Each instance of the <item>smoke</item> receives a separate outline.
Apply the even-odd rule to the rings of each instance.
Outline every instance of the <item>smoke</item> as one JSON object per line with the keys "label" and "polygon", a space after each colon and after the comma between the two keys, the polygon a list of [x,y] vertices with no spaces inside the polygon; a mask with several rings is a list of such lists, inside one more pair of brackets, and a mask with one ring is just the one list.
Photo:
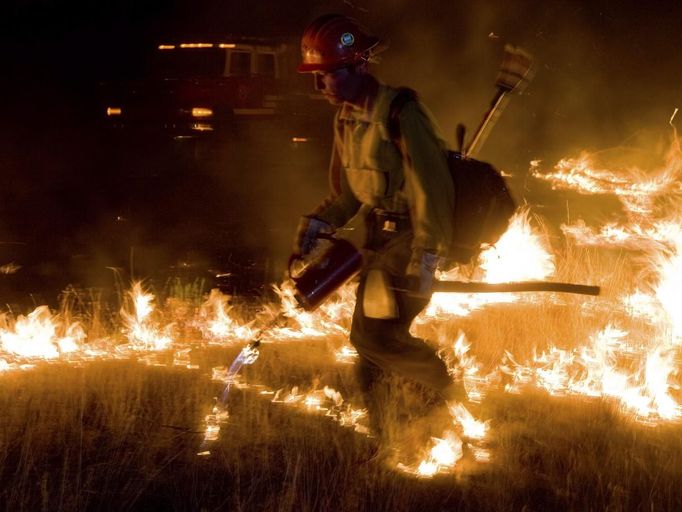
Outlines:
{"label": "smoke", "polygon": [[492,98],[496,72],[504,45],[508,43],[524,47],[536,57],[536,72],[534,80],[521,96],[513,98],[480,156],[502,167],[519,170],[534,158],[555,159],[577,150],[617,145],[637,131],[653,127],[665,130],[670,113],[682,97],[682,59],[672,43],[678,28],[671,12],[622,3],[592,2],[540,2],[528,0],[443,2],[426,0],[417,5],[411,2],[365,2],[368,22],[378,33],[391,40],[391,44],[376,72],[389,83],[409,85],[417,89],[440,123],[447,138],[452,142],[456,122],[463,122],[472,133]]}
{"label": "smoke", "polygon": [[[670,131],[668,120],[674,108],[682,104],[682,57],[675,43],[682,6],[659,8],[628,2],[594,2],[517,0],[505,1],[485,1],[463,0],[456,2],[426,0],[416,3],[404,1],[364,1],[363,10],[344,11],[365,21],[375,32],[392,43],[373,72],[389,84],[413,86],[436,117],[449,144],[453,147],[456,123],[465,124],[469,139],[479,124],[495,92],[495,78],[505,43],[520,46],[535,56],[534,78],[521,95],[513,95],[478,156],[513,175],[510,181],[515,198],[543,204],[544,215],[565,219],[568,197],[534,185],[528,177],[529,161],[538,160],[548,167],[567,156],[577,156],[582,152],[619,148],[607,153],[639,154],[638,160],[650,163],[641,168],[655,169],[669,143]],[[583,201],[571,206],[571,213],[603,217],[607,212],[605,201]]]}
{"label": "smoke", "polygon": [[[479,156],[512,173],[522,184],[531,159],[552,164],[562,157],[618,146],[654,147],[669,130],[668,121],[674,108],[682,106],[682,55],[679,51],[678,22],[682,5],[656,6],[627,1],[446,0],[301,0],[294,2],[255,0],[246,8],[237,0],[177,1],[143,7],[126,0],[120,13],[114,6],[81,10],[78,0],[66,10],[71,17],[68,26],[53,22],[52,14],[63,11],[56,1],[48,8],[14,6],[17,34],[4,34],[8,40],[22,36],[11,48],[17,73],[7,73],[4,79],[12,84],[12,115],[0,121],[3,135],[2,171],[15,183],[0,196],[3,201],[3,232],[32,233],[38,221],[27,220],[23,211],[30,211],[34,218],[63,221],[71,210],[80,212],[81,197],[91,197],[88,213],[96,220],[82,230],[82,246],[101,236],[105,254],[114,228],[98,229],[113,223],[119,213],[112,204],[110,180],[122,181],[130,169],[111,156],[122,150],[106,140],[98,147],[90,138],[86,122],[95,107],[83,99],[83,90],[93,97],[94,84],[103,68],[128,77],[130,67],[141,66],[141,50],[162,34],[247,34],[288,37],[295,43],[306,24],[321,13],[338,12],[356,17],[391,44],[372,71],[386,83],[414,87],[441,125],[445,138],[453,146],[456,123],[465,123],[471,136],[492,98],[497,70],[505,43],[522,46],[536,57],[536,77],[522,95],[513,97]],[[253,126],[236,139],[188,163],[171,155],[136,164],[147,181],[131,182],[130,205],[154,196],[145,232],[128,225],[121,227],[131,244],[148,244],[161,239],[159,253],[169,254],[176,245],[198,253],[239,246],[269,257],[274,275],[283,269],[299,215],[309,212],[326,194],[332,107],[311,126],[314,136],[307,145],[291,146],[292,126]],[[79,186],[68,194],[49,185],[67,175]],[[72,126],[69,144],[54,144],[67,122]],[[46,193],[38,197],[33,190],[47,175]],[[57,56],[46,69],[43,54]],[[88,194],[88,182],[98,189],[98,195]],[[27,88],[27,75],[37,84]],[[50,119],[36,127],[35,119]],[[50,229],[57,238],[62,228]],[[73,41],[89,42],[74,47]]]}
{"label": "smoke", "polygon": [[[521,46],[535,56],[535,78],[521,95],[514,95],[478,156],[515,175],[514,183],[524,183],[530,161],[539,159],[551,165],[562,157],[576,155],[584,149],[593,150],[652,140],[641,132],[666,133],[668,117],[680,99],[681,58],[667,42],[677,31],[668,14],[621,3],[616,6],[603,1],[582,4],[568,1],[542,2],[535,0],[486,1],[465,0],[456,2],[426,0],[416,3],[405,0],[338,0],[289,4],[291,12],[278,11],[274,18],[258,7],[251,14],[263,20],[252,24],[260,30],[291,34],[295,39],[309,21],[322,13],[337,12],[358,18],[391,45],[371,71],[388,84],[414,87],[439,122],[445,139],[453,146],[456,123],[464,123],[471,138],[495,92],[495,79],[505,43]],[[315,157],[276,163],[272,168],[281,173],[272,181],[283,187],[257,199],[265,223],[269,228],[270,244],[279,256],[288,250],[297,215],[308,212],[325,194],[328,141],[321,139],[305,150]],[[331,124],[319,125],[320,133],[331,133]],[[277,196],[285,189],[292,199],[287,202]],[[260,190],[258,183],[243,184]]]}

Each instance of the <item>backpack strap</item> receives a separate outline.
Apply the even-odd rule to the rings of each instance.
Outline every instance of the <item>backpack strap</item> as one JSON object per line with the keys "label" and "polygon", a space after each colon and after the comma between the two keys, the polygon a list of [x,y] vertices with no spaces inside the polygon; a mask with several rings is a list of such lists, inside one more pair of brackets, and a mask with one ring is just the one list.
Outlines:
{"label": "backpack strap", "polygon": [[[407,87],[400,87],[397,94],[392,100],[389,106],[389,111],[387,121],[387,132],[393,144],[403,160],[404,161],[405,156],[402,149],[401,140],[402,137],[400,123],[400,115],[403,108],[406,104],[412,101],[417,101],[418,97],[416,91]],[[398,189],[402,190],[405,184],[404,177]]]}
{"label": "backpack strap", "polygon": [[389,112],[387,120],[387,131],[391,140],[401,155],[402,153],[400,143],[401,138],[400,119],[400,115],[403,108],[409,101],[417,101],[418,96],[415,90],[407,87],[398,87],[398,92],[391,102],[389,108]]}
{"label": "backpack strap", "polygon": [[[329,178],[331,187],[334,194],[338,195],[342,193],[341,178],[341,170],[339,165],[332,165]],[[334,119],[333,147],[332,151],[336,153],[332,157],[331,159],[340,158],[337,152],[336,138],[342,133],[345,123],[340,118],[341,109],[339,108],[336,112]]]}

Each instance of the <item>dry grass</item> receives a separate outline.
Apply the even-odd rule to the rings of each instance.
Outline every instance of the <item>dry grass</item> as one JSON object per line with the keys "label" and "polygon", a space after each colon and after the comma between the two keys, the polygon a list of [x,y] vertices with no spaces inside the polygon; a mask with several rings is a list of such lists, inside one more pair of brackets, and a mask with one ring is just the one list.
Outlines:
{"label": "dry grass", "polygon": [[[207,457],[196,456],[203,437],[203,421],[222,385],[209,380],[209,368],[230,362],[240,349],[197,345],[191,355],[199,370],[147,366],[131,361],[95,362],[80,366],[59,364],[0,375],[0,502],[7,511],[129,510],[273,510],[290,511],[528,510],[682,510],[682,439],[680,425],[643,426],[608,401],[599,399],[557,398],[532,389],[515,396],[493,389],[480,406],[480,417],[492,419],[488,446],[493,456],[490,463],[461,462],[455,474],[421,481],[371,459],[375,442],[320,415],[272,403],[252,389],[233,390],[229,399],[230,418]],[[610,323],[626,322],[628,317],[612,302],[630,287],[635,266],[620,253],[601,254],[569,247],[560,263],[560,278],[600,284],[606,288],[604,298],[564,297],[554,301],[493,306],[438,327],[453,340],[460,329],[467,334],[474,356],[489,370],[508,350],[522,361],[553,344],[567,349],[587,343],[590,334]],[[264,344],[258,363],[243,370],[246,381],[277,388],[333,386],[357,404],[359,398],[351,366],[336,364],[331,353],[342,341],[333,339]],[[83,318],[97,333],[112,329],[104,307],[77,295],[66,296],[69,311],[84,310]],[[627,327],[646,333],[649,326],[631,323]],[[399,382],[392,383],[399,395],[404,390]],[[175,315],[182,304],[170,302]]]}
{"label": "dry grass", "polygon": [[[494,420],[490,444],[494,459],[488,464],[465,463],[456,475],[421,481],[389,469],[377,461],[369,461],[373,442],[324,418],[268,402],[253,391],[234,391],[230,399],[231,418],[208,458],[195,455],[201,439],[202,419],[219,387],[200,372],[146,367],[129,362],[104,362],[80,368],[53,366],[30,372],[3,376],[0,398],[3,414],[0,428],[2,501],[7,510],[486,510],[674,510],[681,506],[682,440],[678,426],[645,427],[628,420],[611,405],[601,401],[551,398],[535,391],[516,396],[493,394],[483,403],[482,414]],[[255,380],[266,369],[273,378],[290,381],[292,365],[299,362],[300,346],[292,344],[263,354],[262,368],[254,368],[250,377]],[[321,367],[317,377],[348,382],[347,368]],[[311,382],[300,372],[292,379]]]}

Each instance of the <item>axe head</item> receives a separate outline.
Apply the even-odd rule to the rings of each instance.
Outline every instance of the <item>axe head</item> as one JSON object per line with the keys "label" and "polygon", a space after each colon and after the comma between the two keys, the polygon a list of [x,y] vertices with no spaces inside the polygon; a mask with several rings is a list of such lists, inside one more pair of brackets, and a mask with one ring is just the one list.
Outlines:
{"label": "axe head", "polygon": [[503,59],[497,76],[496,83],[497,87],[507,92],[511,91],[519,86],[528,82],[531,76],[530,72],[533,64],[533,59],[531,55],[521,48],[506,44]]}

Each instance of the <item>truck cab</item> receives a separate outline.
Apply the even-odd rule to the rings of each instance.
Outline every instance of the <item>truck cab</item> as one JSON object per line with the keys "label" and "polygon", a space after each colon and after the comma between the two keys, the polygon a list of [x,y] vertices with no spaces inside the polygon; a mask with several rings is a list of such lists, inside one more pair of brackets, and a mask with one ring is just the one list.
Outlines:
{"label": "truck cab", "polygon": [[154,50],[143,76],[137,80],[117,83],[113,82],[101,84],[101,113],[110,127],[117,129],[139,129],[157,131],[176,137],[199,136],[232,129],[240,120],[257,119],[272,119],[284,116],[307,118],[323,104],[312,92],[312,87],[294,72],[296,57],[287,42],[243,37],[226,37],[218,39],[167,41],[159,43]]}
{"label": "truck cab", "polygon": [[108,256],[108,267],[134,268],[137,275],[153,276],[163,282],[163,275],[174,274],[210,276],[219,286],[232,294],[262,288],[279,278],[290,245],[291,231],[300,213],[298,204],[318,187],[320,196],[326,192],[326,168],[331,147],[333,109],[314,89],[309,76],[295,72],[300,57],[298,43],[242,37],[200,38],[159,41],[148,49],[150,54],[134,79],[108,81],[99,85],[99,108],[103,154],[99,175],[105,183],[109,212],[103,216],[106,236],[101,242],[99,252]]}

